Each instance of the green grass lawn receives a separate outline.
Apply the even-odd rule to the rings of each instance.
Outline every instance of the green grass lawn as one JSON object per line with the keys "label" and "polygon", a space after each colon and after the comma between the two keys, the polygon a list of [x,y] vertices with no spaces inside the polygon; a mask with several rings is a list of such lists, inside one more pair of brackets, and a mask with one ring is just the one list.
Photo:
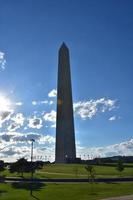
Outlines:
{"label": "green grass lawn", "polygon": [[[70,178],[71,177],[73,176],[74,177],[76,176],[75,171],[76,167],[78,170],[78,177],[87,177],[87,173],[85,169],[85,165],[81,164],[67,164],[69,165],[63,164],[56,164],[54,165],[46,165],[41,171],[42,173],[42,170],[45,174],[45,172],[54,173],[61,173],[68,174]],[[125,169],[122,173],[118,173],[118,172],[115,167],[105,166],[94,166],[96,174],[96,177],[118,177],[120,176],[125,177],[129,177],[133,176],[133,166],[125,168]]]}
{"label": "green grass lawn", "polygon": [[[81,164],[46,164],[43,169],[35,171],[37,172],[35,174],[34,172],[34,177],[39,178],[87,178],[87,173],[85,169],[85,165]],[[105,177],[103,178],[110,177],[133,177],[133,165],[130,166],[132,167],[125,167],[124,171],[120,173],[116,170],[115,166],[94,166],[96,175],[96,178],[100,178]],[[14,176],[20,176],[20,174],[14,173],[9,173],[8,169],[3,172],[0,173],[2,174],[9,177]],[[24,177],[30,177],[30,173],[24,173]],[[75,172],[77,168],[78,171],[77,176]]]}
{"label": "green grass lawn", "polygon": [[[81,164],[61,164],[58,164],[54,165],[47,165],[42,169],[37,171],[36,174],[36,175],[41,177],[56,178],[87,178],[87,173],[85,169],[85,165]],[[114,167],[106,166],[94,166],[95,171],[96,175],[97,178],[108,177],[133,177],[133,166],[129,167],[125,167],[124,171],[120,173],[116,170],[115,165]],[[76,175],[75,170],[78,169],[78,173]]]}
{"label": "green grass lawn", "polygon": [[108,197],[120,196],[124,195],[133,194],[133,183],[121,183],[109,184],[101,183],[87,184],[41,184],[37,183],[36,185],[33,185],[32,196],[31,195],[30,188],[31,190],[31,184],[25,183],[21,183],[7,184],[1,183],[0,186],[0,200],[31,200],[35,199],[42,200],[96,200]]}

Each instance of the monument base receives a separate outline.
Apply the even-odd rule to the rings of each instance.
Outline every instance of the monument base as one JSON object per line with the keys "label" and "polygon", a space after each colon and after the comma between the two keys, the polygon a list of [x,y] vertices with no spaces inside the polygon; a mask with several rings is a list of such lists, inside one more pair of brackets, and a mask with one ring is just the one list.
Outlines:
{"label": "monument base", "polygon": [[81,163],[81,158],[66,158],[66,163]]}

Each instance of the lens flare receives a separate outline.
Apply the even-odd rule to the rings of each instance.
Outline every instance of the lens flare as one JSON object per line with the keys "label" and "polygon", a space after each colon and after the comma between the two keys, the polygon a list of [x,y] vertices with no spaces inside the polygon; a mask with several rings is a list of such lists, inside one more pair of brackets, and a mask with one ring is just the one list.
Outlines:
{"label": "lens flare", "polygon": [[3,96],[0,96],[0,111],[5,111],[10,110],[11,102],[9,99]]}

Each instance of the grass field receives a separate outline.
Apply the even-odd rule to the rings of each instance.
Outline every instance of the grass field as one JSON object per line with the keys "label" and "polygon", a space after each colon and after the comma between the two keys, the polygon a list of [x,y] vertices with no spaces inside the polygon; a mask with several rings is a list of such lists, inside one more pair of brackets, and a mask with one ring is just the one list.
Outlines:
{"label": "grass field", "polygon": [[0,200],[31,200],[35,199],[40,200],[96,200],[108,197],[120,196],[124,195],[133,194],[133,183],[123,183],[107,184],[102,183],[95,184],[97,183],[91,184],[61,184],[41,184],[37,183],[37,184],[33,186],[32,195],[31,192],[31,185],[30,185],[26,183],[5,184],[1,183],[0,186]]}
{"label": "grass field", "polygon": [[[63,175],[63,174],[70,177],[74,177],[75,178],[76,176],[80,178],[87,177],[87,173],[85,169],[85,165],[81,164],[81,165],[74,164],[66,165],[61,164],[57,164],[55,165],[48,165],[44,167],[41,171],[41,172],[43,171],[47,176],[51,174],[47,174],[49,173],[57,173],[59,174],[52,174],[54,177],[54,175],[58,175],[58,177]],[[95,171],[96,175],[96,177],[118,177],[120,176],[125,177],[129,177],[133,176],[133,166],[129,167],[125,167],[125,169],[122,173],[118,173],[118,172],[115,167],[101,166],[94,166]],[[76,175],[76,171],[77,169],[78,173]],[[45,172],[49,172],[47,173]]]}
{"label": "grass field", "polygon": [[[129,194],[133,194],[133,183],[109,183],[111,184],[103,183],[92,183],[94,184],[86,183],[82,183],[72,184],[66,183],[60,184],[52,183],[46,184],[38,183],[33,185],[26,183],[0,183],[0,200],[31,200],[35,199],[40,200],[68,200],[96,200],[108,197],[128,195]],[[81,164],[48,164],[50,165],[45,165],[43,169],[36,171],[33,177],[40,178],[87,178],[87,173],[85,169],[85,165]],[[133,165],[129,166],[124,168],[126,169],[120,174],[115,168],[115,166],[112,167],[108,166],[94,166],[96,174],[96,177],[133,177]],[[21,175],[16,173],[11,173],[7,170],[3,171],[5,172],[1,172],[1,175],[17,177]],[[24,177],[29,177],[32,175],[29,173],[24,173]]]}
{"label": "grass field", "polygon": [[[35,174],[34,172],[34,177],[39,178],[87,178],[87,173],[85,169],[85,165],[81,164],[47,164],[49,165],[45,165],[43,169],[35,171],[37,172]],[[95,171],[96,175],[97,178],[108,177],[133,177],[133,165],[129,165],[131,166],[125,167],[124,171],[120,173],[116,170],[115,166],[94,166]],[[8,169],[3,172],[0,173],[6,176],[20,176],[19,174],[15,173],[9,173]],[[24,177],[30,177],[30,173],[24,173]]]}

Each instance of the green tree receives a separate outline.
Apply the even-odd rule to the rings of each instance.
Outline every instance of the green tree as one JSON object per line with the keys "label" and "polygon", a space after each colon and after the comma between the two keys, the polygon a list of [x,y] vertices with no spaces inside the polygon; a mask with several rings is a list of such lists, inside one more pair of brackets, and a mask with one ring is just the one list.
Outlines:
{"label": "green tree", "polygon": [[0,172],[1,172],[5,170],[4,161],[0,160]]}
{"label": "green tree", "polygon": [[26,172],[32,171],[31,170],[31,166],[30,166],[28,161],[24,158],[20,158],[20,159],[16,161],[16,162],[11,164],[10,168],[10,172],[12,173],[16,172],[21,174],[22,178],[23,177],[23,173]]}
{"label": "green tree", "polygon": [[9,171],[12,173],[16,172],[20,174],[21,174],[22,178],[23,177],[23,173],[26,172],[26,173],[30,172],[34,173],[36,169],[41,169],[43,166],[43,162],[39,161],[35,162],[31,162],[33,163],[27,161],[25,158],[20,158],[20,159],[10,165],[10,167]]}
{"label": "green tree", "polygon": [[85,168],[88,174],[88,179],[90,182],[94,182],[95,178],[95,170],[93,166],[92,165],[88,165],[86,166],[85,167]]}
{"label": "green tree", "polygon": [[122,160],[119,159],[116,166],[116,170],[121,173],[124,169],[125,168]]}
{"label": "green tree", "polygon": [[93,166],[92,165],[89,165],[85,166],[85,168],[88,174],[88,182],[92,183],[90,185],[90,192],[91,194],[95,194],[94,191],[94,184],[93,184],[95,181],[95,170]]}

